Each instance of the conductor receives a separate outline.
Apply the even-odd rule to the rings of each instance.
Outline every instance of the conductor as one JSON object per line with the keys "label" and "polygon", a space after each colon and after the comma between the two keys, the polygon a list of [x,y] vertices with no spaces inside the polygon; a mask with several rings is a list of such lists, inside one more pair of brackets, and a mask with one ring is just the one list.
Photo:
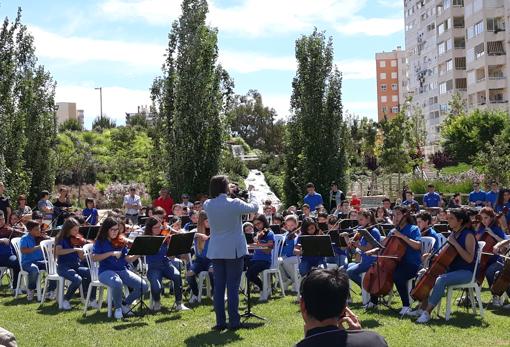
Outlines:
{"label": "conductor", "polygon": [[210,226],[210,237],[207,256],[212,261],[214,276],[214,308],[216,316],[216,325],[211,329],[220,331],[227,328],[224,296],[226,287],[228,296],[229,329],[235,330],[240,328],[240,316],[238,311],[239,303],[239,287],[243,268],[244,256],[248,254],[246,240],[242,230],[242,215],[257,212],[259,206],[255,203],[247,203],[238,198],[228,198],[229,186],[227,176],[212,176],[210,183],[210,199],[204,202],[203,207],[207,214]]}

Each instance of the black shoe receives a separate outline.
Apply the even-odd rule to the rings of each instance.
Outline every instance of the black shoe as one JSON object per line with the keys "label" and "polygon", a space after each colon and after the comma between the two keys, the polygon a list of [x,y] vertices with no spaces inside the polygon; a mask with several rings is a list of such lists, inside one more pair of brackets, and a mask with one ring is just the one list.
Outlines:
{"label": "black shoe", "polygon": [[212,327],[211,326],[211,330],[220,332],[221,331],[225,330],[227,329],[226,325],[216,325]]}
{"label": "black shoe", "polygon": [[228,330],[235,331],[239,330],[240,329],[245,329],[248,327],[245,324],[241,323],[237,325],[229,325]]}

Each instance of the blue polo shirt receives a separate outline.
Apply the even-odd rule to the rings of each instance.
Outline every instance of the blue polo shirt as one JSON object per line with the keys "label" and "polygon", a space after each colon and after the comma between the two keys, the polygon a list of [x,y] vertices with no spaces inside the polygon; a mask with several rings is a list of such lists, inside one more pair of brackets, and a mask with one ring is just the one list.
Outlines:
{"label": "blue polo shirt", "polygon": [[169,244],[170,243],[163,242],[157,254],[146,256],[146,261],[148,265],[149,269],[152,268],[159,268],[164,265],[168,263],[169,259],[168,259],[167,255]]}
{"label": "blue polo shirt", "polygon": [[[23,265],[33,263],[35,262],[44,260],[42,251],[43,250],[39,249],[29,254],[21,254],[21,258],[22,262]],[[20,244],[20,248],[33,248],[37,246],[35,238],[30,234],[29,233],[21,237]]]}
{"label": "blue polo shirt", "polygon": [[413,209],[418,212],[420,211],[420,207],[418,202],[417,201],[413,199],[414,200],[408,201],[409,200],[404,200],[402,203],[402,205],[407,206]]}
{"label": "blue polo shirt", "polygon": [[[252,260],[257,261],[264,261],[271,262],[271,253],[266,253],[266,251],[257,249],[253,252]],[[258,240],[258,243],[265,244],[269,243],[269,242],[273,241],[273,245],[275,240],[274,236],[274,232],[273,231],[269,231],[263,238]]]}
{"label": "blue polo shirt", "polygon": [[423,203],[428,207],[439,207],[441,198],[439,194],[436,192],[426,193],[423,197]]}
{"label": "blue polo shirt", "polygon": [[468,201],[471,203],[476,203],[477,201],[481,201],[482,203],[486,201],[486,196],[487,194],[483,191],[481,190],[478,192],[473,191],[469,193],[469,196]]}
{"label": "blue polo shirt", "polygon": [[[74,266],[79,265],[80,261],[80,260],[79,256],[77,252],[73,252],[65,255],[62,255],[58,256],[58,265]],[[69,238],[64,238],[57,244],[59,245],[64,249],[73,249],[74,247],[72,246]]]}
{"label": "blue polo shirt", "polygon": [[486,193],[486,201],[490,203],[493,208],[496,204],[497,199],[499,194],[499,192],[493,192],[492,190]]}
{"label": "blue polo shirt", "polygon": [[209,243],[209,239],[206,240],[204,244],[204,246],[202,252],[199,252],[198,247],[198,239],[196,239],[194,240],[195,250],[195,257],[198,258],[209,260],[206,255],[207,255],[207,252]]}
{"label": "blue polo shirt", "polygon": [[[118,259],[114,256],[111,256],[99,262],[99,273],[109,270],[114,271],[122,271],[127,269],[127,261],[124,259],[128,252],[127,247],[125,247],[120,250],[122,252],[122,256]],[[112,244],[109,240],[96,240],[93,247],[93,254],[102,254],[113,251],[119,251],[119,249],[114,248]]]}
{"label": "blue polo shirt", "polygon": [[315,211],[317,206],[323,204],[323,200],[321,194],[320,194],[316,192],[312,195],[308,194],[304,197],[304,203],[308,204],[310,206],[310,210],[313,211]]}
{"label": "blue polo shirt", "polygon": [[[415,250],[406,244],[406,251],[402,259],[402,262],[419,266],[421,263],[421,250]],[[415,225],[407,224],[400,232],[404,235],[413,240],[417,241],[421,241],[421,234],[419,228]]]}
{"label": "blue polo shirt", "polygon": [[296,243],[297,237],[295,237],[292,239],[290,239],[286,237],[284,245],[282,249],[282,256],[285,257],[290,257],[294,256],[294,250]]}
{"label": "blue polo shirt", "polygon": [[501,205],[497,204],[495,207],[495,211],[498,213],[504,212],[503,211],[505,207],[506,209],[507,207],[508,211],[505,216],[507,223],[510,222],[510,202],[505,203],[507,204]]}
{"label": "blue polo shirt", "polygon": [[[96,225],[98,220],[98,212],[96,208],[91,208],[93,209],[88,208],[84,208],[82,212],[82,216],[86,219],[87,219],[88,224],[92,225]],[[90,215],[90,219],[89,217]]]}

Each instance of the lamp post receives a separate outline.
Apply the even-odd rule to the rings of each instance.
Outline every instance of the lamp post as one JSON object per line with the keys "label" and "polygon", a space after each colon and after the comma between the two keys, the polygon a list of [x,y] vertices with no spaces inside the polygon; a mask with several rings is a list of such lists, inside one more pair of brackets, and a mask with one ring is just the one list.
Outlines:
{"label": "lamp post", "polygon": [[102,108],[102,87],[98,87],[93,89],[98,90],[99,90],[100,94],[100,117],[101,119],[103,115]]}

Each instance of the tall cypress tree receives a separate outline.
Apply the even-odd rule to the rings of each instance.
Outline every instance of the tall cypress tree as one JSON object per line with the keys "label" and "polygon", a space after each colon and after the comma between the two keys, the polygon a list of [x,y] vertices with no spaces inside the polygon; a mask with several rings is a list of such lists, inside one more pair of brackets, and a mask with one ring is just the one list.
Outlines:
{"label": "tall cypress tree", "polygon": [[181,6],[182,14],[178,21],[174,22],[170,33],[166,61],[163,68],[163,76],[154,81],[151,91],[153,100],[158,109],[158,122],[163,128],[165,153],[168,160],[168,177],[173,187],[174,193],[183,192],[194,194],[206,192],[210,177],[218,172],[221,150],[224,134],[224,107],[225,97],[232,94],[232,83],[226,72],[218,65],[217,30],[208,27],[205,23],[208,7],[206,0],[184,0]]}
{"label": "tall cypress tree", "polygon": [[297,72],[292,84],[293,90],[291,101],[291,117],[288,124],[285,169],[285,176],[286,204],[293,204],[301,200],[304,193],[306,183],[310,181],[314,183],[318,192],[325,194],[329,191],[329,184],[334,180],[338,181],[341,187],[345,189],[346,181],[345,172],[347,163],[342,141],[345,131],[341,98],[342,75],[333,64],[333,45],[331,37],[327,41],[324,33],[316,30],[309,36],[303,36],[296,41]]}

